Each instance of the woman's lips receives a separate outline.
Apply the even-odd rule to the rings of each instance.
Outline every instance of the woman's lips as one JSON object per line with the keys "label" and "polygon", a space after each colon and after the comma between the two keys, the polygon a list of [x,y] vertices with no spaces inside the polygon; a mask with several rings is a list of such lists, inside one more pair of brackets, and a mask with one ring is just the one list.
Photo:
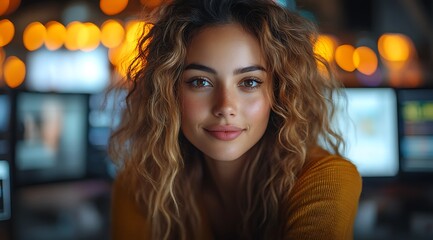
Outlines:
{"label": "woman's lips", "polygon": [[226,141],[230,141],[235,139],[242,133],[244,129],[233,126],[225,126],[217,125],[219,126],[214,126],[206,128],[205,127],[205,131],[215,138],[219,140]]}

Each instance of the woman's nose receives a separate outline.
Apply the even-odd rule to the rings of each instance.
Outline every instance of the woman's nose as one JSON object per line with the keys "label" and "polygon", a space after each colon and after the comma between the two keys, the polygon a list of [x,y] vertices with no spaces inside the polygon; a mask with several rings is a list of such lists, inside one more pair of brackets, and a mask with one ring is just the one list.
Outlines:
{"label": "woman's nose", "polygon": [[221,88],[216,91],[215,95],[215,99],[213,109],[213,114],[217,117],[221,118],[222,117],[226,118],[228,117],[232,117],[236,116],[237,112],[237,99],[236,94],[233,90],[221,87]]}

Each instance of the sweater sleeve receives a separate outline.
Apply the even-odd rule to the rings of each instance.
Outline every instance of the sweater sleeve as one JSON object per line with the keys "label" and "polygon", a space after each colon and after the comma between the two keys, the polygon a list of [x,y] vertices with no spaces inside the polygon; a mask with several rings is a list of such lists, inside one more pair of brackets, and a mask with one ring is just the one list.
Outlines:
{"label": "sweater sleeve", "polygon": [[126,187],[121,180],[117,179],[114,182],[112,190],[111,215],[111,240],[126,240],[124,239],[133,240],[141,240],[148,239],[148,232],[146,228],[146,220],[144,215],[138,206],[132,194],[128,191]]}
{"label": "sweater sleeve", "polygon": [[309,239],[320,240],[340,240],[353,239],[353,226],[357,211],[358,203],[362,187],[362,180],[355,166],[350,162],[340,157],[333,155],[328,155],[318,159],[314,159],[308,163],[300,174],[289,196],[289,202],[286,209],[287,223],[285,230],[284,239],[296,240],[299,239],[305,240]]}

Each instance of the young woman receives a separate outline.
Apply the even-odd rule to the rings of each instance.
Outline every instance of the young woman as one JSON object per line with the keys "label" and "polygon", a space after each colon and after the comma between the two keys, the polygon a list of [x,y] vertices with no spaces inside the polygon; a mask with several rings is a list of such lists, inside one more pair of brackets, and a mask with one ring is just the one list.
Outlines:
{"label": "young woman", "polygon": [[325,62],[313,53],[313,46],[317,33],[313,25],[296,14],[279,6],[270,0],[175,0],[160,9],[149,33],[141,38],[138,48],[140,52],[130,69],[127,81],[129,92],[121,125],[113,135],[111,141],[111,154],[118,162],[120,170],[113,187],[112,218],[112,239],[119,239],[351,239],[361,188],[361,178],[354,165],[340,156],[339,151],[343,141],[337,131],[332,129],[330,122],[334,112],[333,97],[339,86]]}

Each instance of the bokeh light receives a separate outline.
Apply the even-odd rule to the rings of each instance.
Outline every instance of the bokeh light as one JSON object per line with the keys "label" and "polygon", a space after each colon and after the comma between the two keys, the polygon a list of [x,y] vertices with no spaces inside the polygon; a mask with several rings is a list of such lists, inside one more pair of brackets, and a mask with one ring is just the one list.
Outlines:
{"label": "bokeh light", "polygon": [[0,16],[4,14],[5,14],[9,7],[10,1],[8,0],[1,0],[0,3]]}
{"label": "bokeh light", "polygon": [[378,49],[381,56],[388,61],[397,62],[403,62],[407,61],[410,55],[410,39],[402,34],[392,34],[384,34],[379,38],[378,43]]}
{"label": "bokeh light", "polygon": [[119,47],[110,49],[109,52],[109,59],[121,76],[126,76],[126,71],[128,67],[132,63],[133,59],[137,56],[136,48],[139,39],[142,35],[147,33],[150,29],[151,25],[145,23],[141,21],[129,21],[126,26],[126,36],[124,41]]}
{"label": "bokeh light", "polygon": [[6,59],[6,60],[4,64],[4,79],[6,84],[11,88],[16,88],[22,84],[25,78],[26,72],[26,68],[24,62],[17,57],[15,56],[11,56]]}
{"label": "bokeh light", "polygon": [[51,21],[46,24],[46,30],[47,34],[46,38],[45,43],[46,48],[50,50],[56,50],[60,48],[64,43],[66,38],[66,28],[60,23],[56,21]]}
{"label": "bokeh light", "polygon": [[335,51],[335,60],[338,66],[342,69],[348,72],[352,72],[355,70],[355,66],[353,62],[353,56],[355,49],[352,45],[346,44],[337,47]]}
{"label": "bokeh light", "polygon": [[320,35],[317,40],[317,41],[314,46],[314,52],[319,55],[323,57],[327,62],[332,62],[334,58],[334,53],[336,45],[336,41],[335,38],[329,35]]}
{"label": "bokeh light", "polygon": [[10,43],[14,36],[15,32],[15,28],[13,24],[10,20],[6,19],[2,19],[4,20],[0,20],[0,47],[3,47]]}
{"label": "bokeh light", "polygon": [[104,46],[108,48],[114,48],[119,46],[122,42],[124,38],[125,32],[124,28],[120,22],[112,19],[109,19],[102,24],[101,29],[101,41]]}
{"label": "bokeh light", "polygon": [[19,6],[21,2],[20,0],[1,0],[0,3],[0,16],[3,15],[8,15],[14,12]]}
{"label": "bokeh light", "polygon": [[64,44],[67,49],[71,51],[79,50],[81,46],[85,40],[80,40],[80,36],[82,31],[86,31],[84,26],[83,23],[76,21],[72,21],[74,22],[69,23],[66,28],[66,37],[65,44]]}
{"label": "bokeh light", "polygon": [[124,10],[128,4],[128,0],[100,0],[100,8],[103,13],[107,15],[114,15],[118,14]]}
{"label": "bokeh light", "polygon": [[27,50],[32,51],[36,50],[41,47],[44,43],[46,38],[46,34],[47,34],[45,26],[42,23],[38,22],[31,22],[25,29],[23,35],[23,41],[24,45]]}
{"label": "bokeh light", "polygon": [[85,23],[84,24],[85,30],[79,33],[84,34],[86,35],[82,37],[82,38],[84,42],[81,47],[81,50],[86,51],[91,51],[95,49],[99,46],[101,37],[100,29],[94,24],[89,22]]}
{"label": "bokeh light", "polygon": [[374,51],[370,48],[365,46],[361,46],[361,47],[356,48],[353,55],[353,62],[358,71],[366,75],[372,75],[376,70],[378,66],[378,60],[376,55]]}

